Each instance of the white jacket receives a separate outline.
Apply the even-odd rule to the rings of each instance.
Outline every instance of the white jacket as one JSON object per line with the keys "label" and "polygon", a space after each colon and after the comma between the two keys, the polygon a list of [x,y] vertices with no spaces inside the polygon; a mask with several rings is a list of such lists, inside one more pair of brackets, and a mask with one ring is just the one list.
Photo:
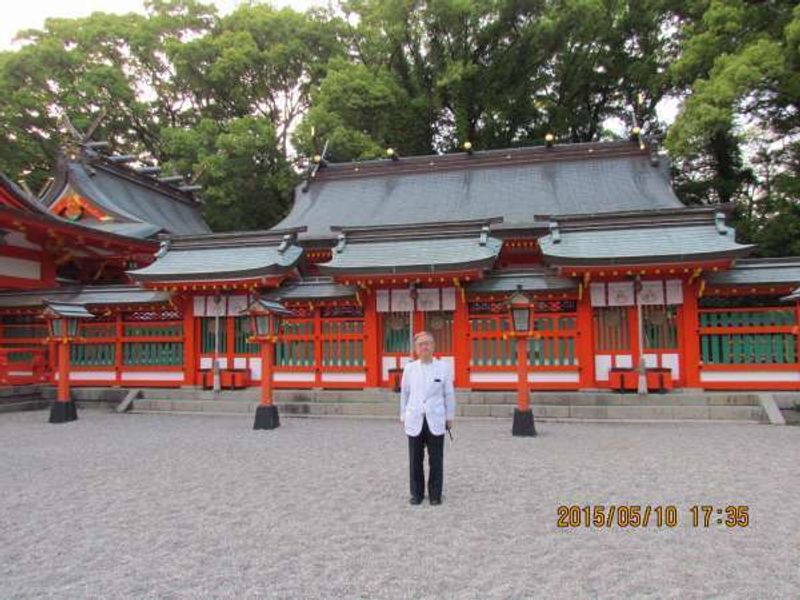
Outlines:
{"label": "white jacket", "polygon": [[420,367],[420,360],[409,362],[405,365],[401,382],[400,409],[400,417],[405,426],[405,432],[411,436],[418,436],[422,430],[423,416],[427,418],[428,427],[433,435],[441,435],[445,433],[446,420],[453,420],[455,415],[455,398],[452,372],[448,362],[433,358],[433,382],[426,386]]}

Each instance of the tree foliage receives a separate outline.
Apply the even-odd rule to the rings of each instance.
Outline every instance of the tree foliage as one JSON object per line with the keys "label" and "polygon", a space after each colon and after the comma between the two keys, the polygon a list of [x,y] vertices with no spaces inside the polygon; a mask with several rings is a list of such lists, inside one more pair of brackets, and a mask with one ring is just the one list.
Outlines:
{"label": "tree foliage", "polygon": [[767,256],[800,252],[796,239],[798,187],[797,182],[800,148],[797,139],[800,123],[800,6],[785,2],[746,2],[742,0],[714,0],[696,3],[681,25],[681,54],[670,70],[674,85],[689,94],[667,137],[668,148],[678,160],[678,186],[692,202],[734,202],[739,229],[745,240],[759,242],[759,251]]}
{"label": "tree foliage", "polygon": [[[523,1],[495,0],[438,0],[429,2],[385,0],[351,0],[341,4],[347,23],[358,23],[347,31],[351,63],[337,65],[328,76],[337,80],[329,86],[324,82],[295,144],[308,152],[323,139],[348,140],[335,151],[354,158],[377,154],[383,146],[392,145],[403,154],[454,151],[467,139],[478,149],[539,143],[548,132],[567,142],[591,141],[608,137],[604,122],[614,117],[631,127],[634,121],[648,133],[661,133],[654,108],[668,91],[666,70],[674,49],[662,36],[671,14],[668,1],[637,2],[635,10],[627,2],[591,0]],[[371,85],[390,94],[365,94],[359,103],[373,123],[375,114],[383,114],[382,127],[365,126],[361,119],[351,120],[354,106],[347,92],[348,84],[355,91],[372,77]],[[308,137],[312,126],[318,140]]]}
{"label": "tree foliage", "polygon": [[[0,54],[1,169],[37,188],[49,174],[58,151],[68,137],[63,115],[84,131],[102,110],[106,115],[95,138],[109,139],[117,149],[195,177],[204,187],[205,215],[215,230],[271,227],[288,210],[297,176],[293,156],[318,154],[327,143],[327,159],[339,161],[377,157],[389,146],[404,155],[454,151],[468,139],[476,149],[539,144],[548,132],[564,143],[611,139],[636,125],[653,141],[664,141],[673,161],[675,188],[686,204],[732,203],[742,238],[759,243],[765,255],[800,251],[797,242],[800,94],[800,8],[791,3],[717,0],[343,0],[329,8],[297,12],[260,3],[244,4],[225,16],[198,0],[149,0],[144,14],[115,15],[96,13],[82,19],[47,19],[43,30],[21,32],[22,48]],[[681,110],[671,128],[659,121],[656,109],[665,99],[677,99]]]}

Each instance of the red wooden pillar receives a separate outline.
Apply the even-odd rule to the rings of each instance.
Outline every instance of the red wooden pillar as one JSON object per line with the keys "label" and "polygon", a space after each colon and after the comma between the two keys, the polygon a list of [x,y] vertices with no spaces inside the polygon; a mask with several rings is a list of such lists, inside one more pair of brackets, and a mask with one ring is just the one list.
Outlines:
{"label": "red wooden pillar", "polygon": [[57,271],[55,261],[49,258],[46,254],[42,253],[40,262],[41,266],[41,279],[42,283],[52,286],[56,286],[56,281]]}
{"label": "red wooden pillar", "polygon": [[512,435],[531,437],[537,435],[535,428],[534,417],[530,405],[530,386],[528,380],[528,346],[529,336],[526,334],[516,335],[517,368],[517,405],[514,411],[512,426]]}
{"label": "red wooden pillar", "polygon": [[59,363],[58,356],[58,352],[59,342],[51,338],[47,343],[48,352],[47,353],[47,371],[50,383],[56,383],[55,378],[55,374],[58,368]]}
{"label": "red wooden pillar", "polygon": [[796,318],[795,319],[795,326],[794,330],[799,332],[795,334],[795,355],[798,368],[800,368],[800,300],[795,305]]}
{"label": "red wooden pillar", "polygon": [[[635,303],[633,306],[626,307],[628,314],[628,321],[630,324],[630,338],[629,342],[631,350],[632,362],[632,367],[637,370],[641,357],[644,353],[643,342],[643,337],[640,338],[640,329],[642,325],[639,318],[639,305]],[[640,346],[640,339],[642,343]]]}
{"label": "red wooden pillar", "polygon": [[317,388],[322,385],[323,355],[322,326],[322,319],[321,315],[322,309],[321,305],[316,305],[312,307],[312,317],[313,335],[312,340],[314,361],[314,384]]}
{"label": "red wooden pillar", "polygon": [[226,304],[226,312],[228,316],[221,318],[222,322],[220,326],[225,328],[226,348],[225,354],[226,360],[226,368],[229,370],[234,368],[235,346],[235,316],[231,315],[228,306],[230,303],[230,295],[228,298],[228,304]]}
{"label": "red wooden pillar", "polygon": [[528,376],[528,337],[524,335],[516,335],[517,368],[517,411],[528,411],[530,408],[529,391]]}
{"label": "red wooden pillar", "polygon": [[184,363],[183,367],[184,375],[184,385],[190,386],[196,385],[198,364],[196,352],[197,351],[195,322],[194,317],[194,297],[186,297],[183,303],[183,331]]}
{"label": "red wooden pillar", "polygon": [[67,402],[70,400],[69,383],[69,343],[66,339],[62,339],[58,345],[58,372],[59,374],[57,392],[57,402]]}
{"label": "red wooden pillar", "polygon": [[366,369],[366,387],[380,387],[381,370],[379,348],[378,319],[376,301],[376,295],[372,289],[368,295],[363,290],[359,292],[362,298],[364,309],[364,354]]}
{"label": "red wooden pillar", "polygon": [[117,311],[115,317],[115,382],[120,385],[123,366],[123,354],[124,350],[123,345],[124,329],[123,316],[122,312]]}
{"label": "red wooden pillar", "polygon": [[454,372],[455,387],[466,388],[470,387],[469,368],[471,350],[468,305],[463,288],[457,287],[455,291],[455,309],[453,319],[453,342],[455,367]]}
{"label": "red wooden pillar", "polygon": [[701,387],[700,374],[700,350],[699,327],[699,312],[697,290],[697,285],[687,281],[684,285],[683,304],[683,331],[681,332],[683,341],[683,358],[681,362],[687,387]]}
{"label": "red wooden pillar", "polygon": [[75,402],[70,399],[69,366],[69,342],[65,337],[56,342],[58,349],[58,371],[57,394],[56,401],[51,404],[49,420],[50,423],[64,423],[78,420]]}
{"label": "red wooden pillar", "polygon": [[[8,385],[8,373],[9,369],[8,360],[8,355],[4,354],[0,359],[0,385]],[[0,322],[0,340],[5,341],[5,326]],[[34,374],[35,376],[35,369]]]}
{"label": "red wooden pillar", "polygon": [[261,347],[261,359],[262,363],[261,384],[261,398],[260,403],[256,410],[254,425],[254,429],[274,429],[280,426],[279,414],[276,407],[273,402],[273,373],[274,339],[269,338],[265,339],[263,337],[260,341]]}
{"label": "red wooden pillar", "polygon": [[261,383],[261,395],[260,404],[263,406],[271,406],[273,403],[273,358],[274,354],[273,349],[273,342],[262,339],[261,346],[261,358],[262,362]]}
{"label": "red wooden pillar", "polygon": [[595,378],[594,367],[594,359],[593,322],[591,302],[588,286],[583,289],[581,298],[577,301],[576,330],[576,352],[580,369],[579,388],[585,388],[593,387]]}

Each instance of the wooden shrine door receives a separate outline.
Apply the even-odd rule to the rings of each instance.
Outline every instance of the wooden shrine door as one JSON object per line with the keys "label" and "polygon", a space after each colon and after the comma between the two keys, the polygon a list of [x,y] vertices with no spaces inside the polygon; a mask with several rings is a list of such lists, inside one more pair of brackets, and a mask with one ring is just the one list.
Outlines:
{"label": "wooden shrine door", "polygon": [[610,371],[615,368],[632,368],[636,366],[636,342],[638,334],[637,329],[636,308],[632,306],[604,306],[593,308],[593,329],[595,372],[596,385],[607,388],[610,384]]}
{"label": "wooden shrine door", "polygon": [[680,367],[682,318],[682,307],[678,305],[641,305],[642,339],[643,354],[647,368],[667,368],[671,370],[673,382],[677,385],[682,385],[684,375]]}
{"label": "wooden shrine door", "polygon": [[391,386],[393,370],[401,369],[412,357],[414,335],[423,330],[431,333],[435,341],[434,355],[439,358],[453,362],[455,353],[453,328],[455,305],[455,288],[421,288],[416,291],[416,297],[407,289],[378,290],[376,296],[379,323],[381,386]]}
{"label": "wooden shrine door", "polygon": [[641,288],[636,289],[633,282],[592,283],[593,344],[595,375],[595,384],[599,387],[611,387],[610,373],[615,369],[636,369],[642,357],[647,368],[670,369],[672,382],[680,386],[684,375],[680,369],[682,305],[682,282],[678,280],[670,281],[654,280],[643,282]]}
{"label": "wooden shrine door", "polygon": [[213,371],[213,363],[216,358],[221,374],[221,384],[223,388],[252,386],[254,381],[260,379],[261,365],[259,346],[251,341],[250,320],[243,312],[249,305],[250,297],[242,294],[237,295],[197,296],[193,299],[195,347],[194,351],[200,376],[198,383],[203,384],[208,377],[205,373]]}

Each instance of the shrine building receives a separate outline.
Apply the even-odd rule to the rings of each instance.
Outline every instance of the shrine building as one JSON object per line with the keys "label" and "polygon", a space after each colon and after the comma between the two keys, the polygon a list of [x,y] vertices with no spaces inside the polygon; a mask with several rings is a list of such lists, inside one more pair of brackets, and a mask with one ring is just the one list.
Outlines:
{"label": "shrine building", "polygon": [[535,325],[528,346],[527,384],[531,390],[635,389],[628,376],[643,364],[654,388],[800,390],[799,307],[800,258],[747,259],[755,247],[738,243],[727,221],[729,206],[685,207],[671,189],[666,159],[638,141],[541,146],[335,164],[319,159],[295,190],[292,210],[272,230],[213,234],[204,221],[197,187],[178,176],[160,176],[156,168],[133,168],[131,157],[106,154],[94,143],[84,144],[62,158],[48,188],[39,198],[0,177],[0,385],[55,382],[58,359],[41,313],[50,301],[80,304],[93,314],[70,346],[69,382],[82,386],[209,387],[215,360],[223,388],[258,386],[262,362],[244,311],[256,297],[279,301],[292,311],[275,346],[274,382],[277,388],[388,388],[410,356],[413,334],[424,329],[435,335],[436,355],[452,363],[457,388],[479,390],[508,390],[517,388],[516,354],[508,317],[508,299],[519,290],[531,299]]}

